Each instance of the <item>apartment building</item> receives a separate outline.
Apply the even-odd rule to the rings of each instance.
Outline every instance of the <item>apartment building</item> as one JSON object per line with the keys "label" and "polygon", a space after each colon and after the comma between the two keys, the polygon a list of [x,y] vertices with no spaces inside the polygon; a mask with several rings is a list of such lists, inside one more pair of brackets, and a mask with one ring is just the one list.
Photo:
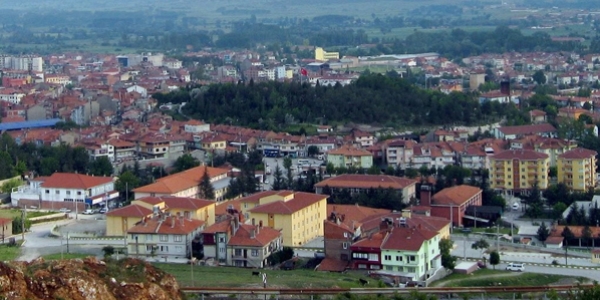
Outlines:
{"label": "apartment building", "polygon": [[535,183],[539,189],[546,189],[548,186],[548,173],[550,165],[549,155],[531,150],[519,149],[521,150],[506,150],[490,157],[490,173],[489,171],[490,187],[493,189],[511,192],[520,192],[530,190]]}
{"label": "apartment building", "polygon": [[557,172],[558,182],[566,184],[570,188],[577,191],[585,191],[596,186],[597,175],[596,170],[596,158],[597,152],[582,148],[575,148],[558,156],[557,163]]}

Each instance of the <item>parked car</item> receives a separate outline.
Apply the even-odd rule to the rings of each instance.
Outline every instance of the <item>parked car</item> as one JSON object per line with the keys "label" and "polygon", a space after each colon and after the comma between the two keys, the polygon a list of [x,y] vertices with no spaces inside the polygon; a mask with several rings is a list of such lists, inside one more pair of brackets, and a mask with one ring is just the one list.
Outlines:
{"label": "parked car", "polygon": [[108,210],[108,209],[104,207],[102,208],[101,208],[99,212],[102,214],[103,214],[109,211]]}
{"label": "parked car", "polygon": [[289,261],[284,262],[281,268],[281,269],[286,270],[293,270],[295,266],[295,261],[291,260],[287,260]]}
{"label": "parked car", "polygon": [[524,264],[520,263],[509,263],[506,268],[506,270],[511,271],[523,272],[525,269]]}
{"label": "parked car", "polygon": [[90,215],[94,214],[94,210],[90,209],[87,209],[82,213],[86,215]]}
{"label": "parked car", "polygon": [[71,210],[66,208],[62,208],[58,211],[61,213],[70,213],[71,211]]}
{"label": "parked car", "polygon": [[512,209],[514,210],[518,210],[519,208],[519,204],[516,202],[512,204]]}
{"label": "parked car", "polygon": [[487,268],[487,266],[483,261],[479,260],[477,263],[478,267],[481,268]]}

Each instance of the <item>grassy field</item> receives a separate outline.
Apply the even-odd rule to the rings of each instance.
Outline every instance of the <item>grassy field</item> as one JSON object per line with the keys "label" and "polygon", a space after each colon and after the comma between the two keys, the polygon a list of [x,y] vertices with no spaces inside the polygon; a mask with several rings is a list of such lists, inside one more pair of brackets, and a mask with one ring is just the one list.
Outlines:
{"label": "grassy field", "polygon": [[443,279],[434,283],[432,286],[463,287],[494,286],[492,285],[511,286],[541,286],[554,284],[558,282],[570,281],[575,282],[577,278],[559,275],[554,275],[530,273],[518,273],[501,270],[485,269],[481,269],[471,274],[460,274],[454,273]]}
{"label": "grassy field", "polygon": [[[15,209],[1,209],[0,212],[0,218],[5,218],[12,219],[16,217],[20,217],[21,215],[21,210]],[[28,210],[27,213],[27,218],[32,218],[49,215],[54,214],[57,212],[52,212],[38,211]]]}
{"label": "grassy field", "polygon": [[9,246],[6,244],[0,244],[0,261],[10,261],[14,260],[19,257],[21,250],[20,248],[21,242],[19,241],[16,246]]}
{"label": "grassy field", "polygon": [[55,254],[51,254],[42,256],[45,260],[53,260],[68,259],[85,258],[93,255],[86,254],[80,253],[63,253],[62,256],[59,252]]}
{"label": "grassy field", "polygon": [[[338,287],[342,288],[359,287],[359,278],[367,278],[360,272],[349,272],[345,274],[320,272],[307,269],[298,269],[290,271],[274,270],[263,270],[267,273],[268,285],[272,287],[293,288],[302,288],[306,287],[321,288],[327,288]],[[200,287],[262,287],[262,279],[256,276],[251,276],[253,270],[230,267],[216,267],[194,266],[193,270],[194,282],[193,286]],[[159,263],[154,263],[155,266],[175,276],[181,286],[192,286],[191,276],[192,275],[191,265]],[[377,287],[377,283],[373,280],[369,280],[369,287]]]}

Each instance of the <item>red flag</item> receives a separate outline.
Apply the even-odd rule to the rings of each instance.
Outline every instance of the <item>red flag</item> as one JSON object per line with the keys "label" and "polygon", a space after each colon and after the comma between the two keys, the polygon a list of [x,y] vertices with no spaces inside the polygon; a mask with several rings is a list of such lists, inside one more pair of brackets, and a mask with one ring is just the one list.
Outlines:
{"label": "red flag", "polygon": [[308,73],[306,69],[302,68],[301,69],[301,75],[306,76],[308,75]]}

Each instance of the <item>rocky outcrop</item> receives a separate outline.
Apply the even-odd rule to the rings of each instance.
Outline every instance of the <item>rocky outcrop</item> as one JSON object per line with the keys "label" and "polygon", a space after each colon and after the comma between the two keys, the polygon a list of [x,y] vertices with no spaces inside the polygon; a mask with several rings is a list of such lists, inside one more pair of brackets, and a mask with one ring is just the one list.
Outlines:
{"label": "rocky outcrop", "polygon": [[149,299],[160,300],[183,299],[178,284],[173,276],[162,271],[143,261],[132,259],[127,259],[116,261],[110,260],[104,261],[91,257],[84,259],[49,261],[38,259],[28,263],[22,262],[0,263],[0,299],[62,299],[85,300]]}

